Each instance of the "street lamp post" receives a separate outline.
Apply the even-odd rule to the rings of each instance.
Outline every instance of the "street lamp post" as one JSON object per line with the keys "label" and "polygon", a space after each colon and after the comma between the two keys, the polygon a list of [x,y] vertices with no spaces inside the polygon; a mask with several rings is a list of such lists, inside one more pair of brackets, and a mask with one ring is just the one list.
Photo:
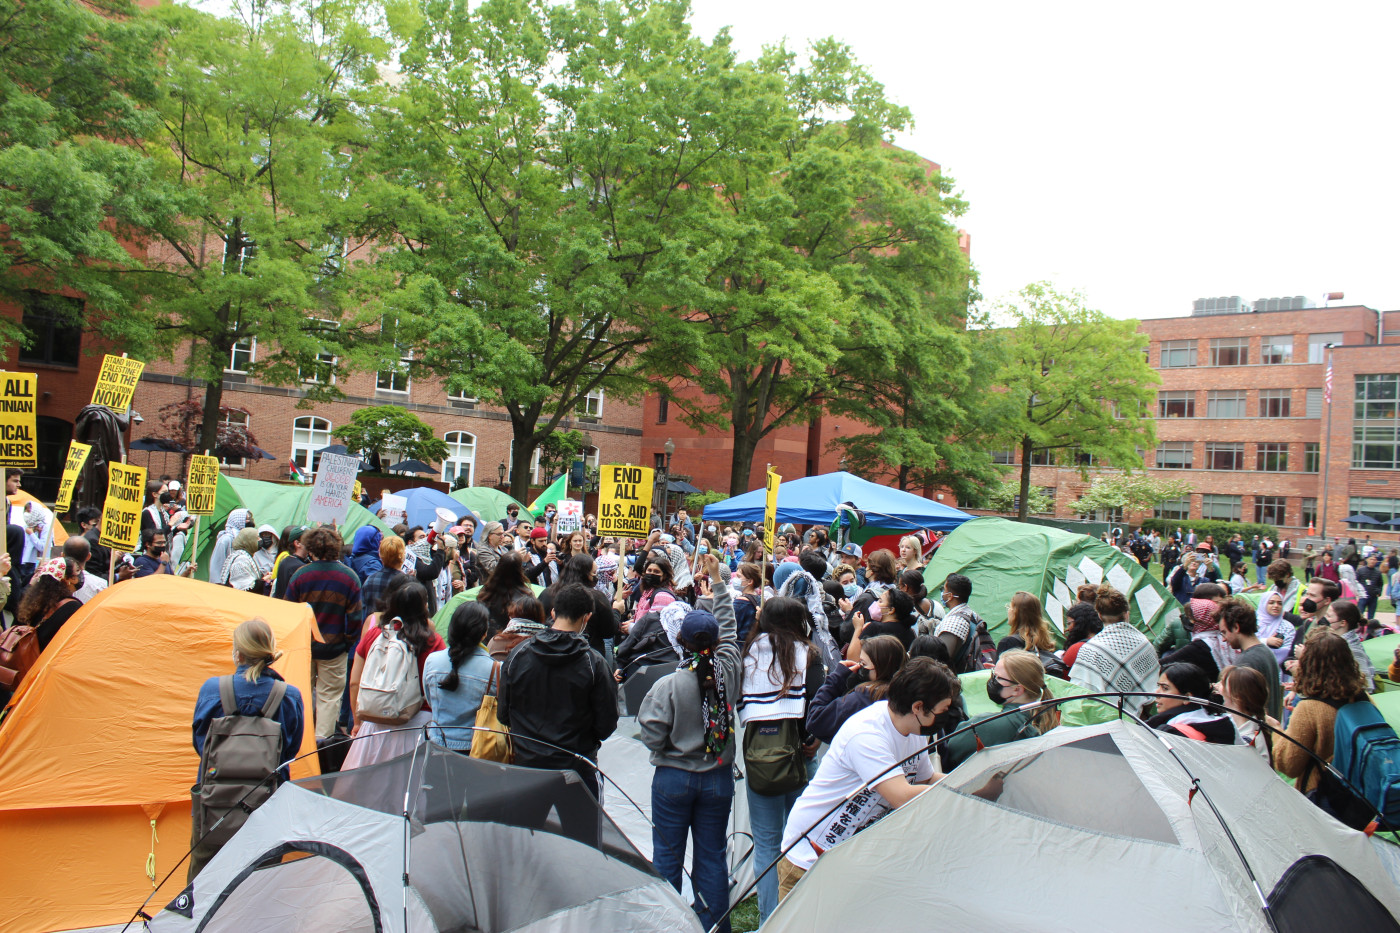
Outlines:
{"label": "street lamp post", "polygon": [[661,480],[659,484],[661,489],[660,524],[664,531],[667,517],[669,501],[669,483],[671,460],[675,450],[675,446],[673,440],[669,438],[663,447],[665,455],[664,464],[661,474]]}
{"label": "street lamp post", "polygon": [[507,470],[506,464],[502,461],[498,466],[498,487],[504,489]]}

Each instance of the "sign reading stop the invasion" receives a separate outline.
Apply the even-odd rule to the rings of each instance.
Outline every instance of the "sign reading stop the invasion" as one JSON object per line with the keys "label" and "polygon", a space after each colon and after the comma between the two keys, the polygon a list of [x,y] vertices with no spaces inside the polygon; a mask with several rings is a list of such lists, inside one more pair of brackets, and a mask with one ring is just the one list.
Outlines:
{"label": "sign reading stop the invasion", "polygon": [[135,551],[139,544],[142,507],[147,472],[145,468],[129,466],[114,462],[109,464],[109,482],[101,520],[99,544],[123,551]]}
{"label": "sign reading stop the invasion", "polygon": [[192,455],[187,480],[185,510],[192,515],[210,515],[214,512],[219,472],[219,462],[217,457],[205,455]]}
{"label": "sign reading stop the invasion", "polygon": [[598,525],[597,534],[637,538],[646,538],[650,529],[650,508],[654,487],[654,472],[651,468],[621,465],[605,465],[600,468],[600,483]]}
{"label": "sign reading stop the invasion", "polygon": [[36,424],[36,396],[37,376],[31,373],[6,373],[0,373],[3,378],[3,392],[0,396],[0,466],[18,468],[37,468]]}
{"label": "sign reading stop the invasion", "polygon": [[71,506],[72,495],[79,476],[85,464],[91,449],[89,445],[72,440],[66,459],[55,504],[57,512],[66,512]]}
{"label": "sign reading stop the invasion", "polygon": [[93,393],[91,404],[104,406],[117,411],[124,411],[128,408],[144,367],[144,363],[138,360],[107,354],[104,358]]}

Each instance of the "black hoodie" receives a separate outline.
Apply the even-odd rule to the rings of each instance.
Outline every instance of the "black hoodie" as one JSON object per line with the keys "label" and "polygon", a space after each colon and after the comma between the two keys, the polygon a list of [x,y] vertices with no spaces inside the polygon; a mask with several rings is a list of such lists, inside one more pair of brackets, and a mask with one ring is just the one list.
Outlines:
{"label": "black hoodie", "polygon": [[527,740],[534,737],[576,753],[595,762],[602,742],[615,731],[618,719],[617,686],[602,656],[592,649],[582,635],[551,628],[517,645],[503,663],[498,691],[498,717],[514,735],[515,764],[538,768],[580,769],[578,760],[565,752]]}

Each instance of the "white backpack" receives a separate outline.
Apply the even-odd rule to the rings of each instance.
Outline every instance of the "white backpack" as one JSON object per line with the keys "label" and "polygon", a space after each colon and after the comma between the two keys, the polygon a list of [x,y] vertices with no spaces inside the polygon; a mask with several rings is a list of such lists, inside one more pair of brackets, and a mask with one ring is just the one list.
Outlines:
{"label": "white backpack", "polygon": [[424,702],[417,661],[411,647],[400,635],[401,619],[395,618],[380,624],[381,633],[367,653],[358,690],[356,716],[360,719],[384,725],[402,725],[418,712]]}

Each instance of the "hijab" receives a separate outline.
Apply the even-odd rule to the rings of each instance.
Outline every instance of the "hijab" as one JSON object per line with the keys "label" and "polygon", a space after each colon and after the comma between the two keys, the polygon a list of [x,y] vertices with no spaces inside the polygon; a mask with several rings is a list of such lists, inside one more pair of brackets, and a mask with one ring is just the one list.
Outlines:
{"label": "hijab", "polygon": [[238,533],[245,529],[250,512],[247,508],[236,508],[229,513],[224,529],[218,534],[211,555],[209,566],[212,574],[215,568],[222,569],[229,559],[233,542]]}
{"label": "hijab", "polygon": [[355,530],[349,564],[362,581],[367,579],[369,575],[383,569],[379,554],[379,547],[382,540],[382,532],[371,524]]}

